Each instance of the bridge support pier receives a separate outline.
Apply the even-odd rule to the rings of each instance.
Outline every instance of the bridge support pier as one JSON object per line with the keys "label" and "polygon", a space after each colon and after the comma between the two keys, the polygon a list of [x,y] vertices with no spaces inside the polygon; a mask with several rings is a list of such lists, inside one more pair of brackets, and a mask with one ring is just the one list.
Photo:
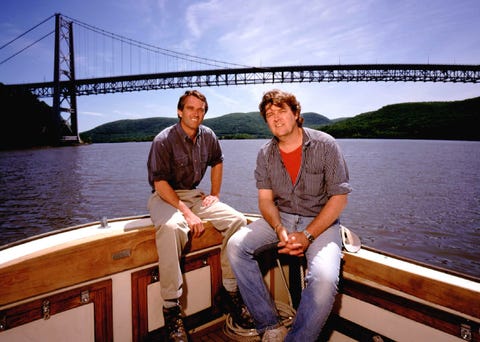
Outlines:
{"label": "bridge support pier", "polygon": [[[73,30],[72,22],[68,22],[61,17],[58,12],[55,16],[55,45],[54,68],[54,79],[53,103],[52,108],[55,120],[55,128],[59,145],[70,144],[76,144],[80,143],[78,128],[77,109],[76,95],[74,57]],[[66,81],[68,86],[63,88],[60,84]]]}

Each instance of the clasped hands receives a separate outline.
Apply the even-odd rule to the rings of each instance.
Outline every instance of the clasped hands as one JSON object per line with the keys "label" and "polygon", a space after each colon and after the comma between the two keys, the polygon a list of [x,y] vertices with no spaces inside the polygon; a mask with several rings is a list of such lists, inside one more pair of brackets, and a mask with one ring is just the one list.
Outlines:
{"label": "clasped hands", "polygon": [[292,255],[292,256],[303,257],[305,252],[308,247],[310,243],[302,232],[298,232],[288,233],[285,227],[282,226],[277,229],[277,234],[280,241],[277,245],[278,249],[278,253]]}

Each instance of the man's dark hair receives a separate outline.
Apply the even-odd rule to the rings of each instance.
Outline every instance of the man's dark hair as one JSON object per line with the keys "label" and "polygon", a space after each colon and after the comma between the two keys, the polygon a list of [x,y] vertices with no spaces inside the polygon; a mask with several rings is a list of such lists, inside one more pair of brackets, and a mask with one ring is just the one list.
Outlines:
{"label": "man's dark hair", "polygon": [[282,108],[284,104],[290,108],[294,115],[298,114],[297,119],[297,126],[302,127],[304,119],[300,114],[301,110],[301,105],[293,94],[276,89],[272,90],[264,93],[262,100],[259,106],[260,114],[266,122],[266,115],[267,107],[274,105]]}
{"label": "man's dark hair", "polygon": [[191,96],[193,96],[205,103],[205,114],[207,113],[208,109],[208,103],[206,97],[202,93],[197,90],[187,90],[179,99],[177,106],[177,109],[183,111],[184,106],[186,97]]}

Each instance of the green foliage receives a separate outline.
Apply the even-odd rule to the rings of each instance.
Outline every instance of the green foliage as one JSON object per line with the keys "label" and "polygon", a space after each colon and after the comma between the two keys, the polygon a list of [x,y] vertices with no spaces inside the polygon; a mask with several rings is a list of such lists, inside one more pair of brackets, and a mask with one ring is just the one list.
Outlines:
{"label": "green foliage", "polygon": [[235,136],[240,136],[240,137],[257,139],[268,138],[272,136],[266,124],[258,112],[251,112],[249,113],[234,113],[215,118],[205,119],[204,124],[214,130],[219,139],[231,139]]}
{"label": "green foliage", "polygon": [[[360,114],[354,117],[331,120],[322,115],[314,113],[304,113],[304,126],[322,130],[337,138],[374,138],[419,139],[468,140],[480,140],[480,97],[461,101],[442,102],[406,103],[385,106],[377,111]],[[178,118],[151,118],[136,120],[121,120],[103,125],[82,134],[82,140],[92,142],[151,141],[156,134],[165,127],[177,122]],[[247,113],[232,113],[219,117],[205,119],[204,124],[214,130],[220,139],[257,139],[270,138],[271,134],[266,123],[257,111]]]}
{"label": "green foliage", "polygon": [[[131,141],[151,141],[158,132],[167,127],[179,121],[177,118],[168,118],[161,117],[154,118],[131,120],[121,120],[105,124],[88,131],[80,134],[82,141],[89,143],[122,142]],[[219,139],[260,139],[269,138],[272,136],[268,127],[259,112],[250,112],[248,113],[233,113],[214,118],[208,118],[204,120],[203,124],[214,130]],[[307,113],[303,114],[305,127],[315,127],[319,125],[327,124],[331,122],[327,117],[314,113]]]}
{"label": "green foliage", "polygon": [[443,102],[405,103],[386,106],[377,111],[365,113],[322,127],[322,130],[338,138],[385,138],[408,139],[431,139],[454,140],[480,140],[480,97],[461,101]]}
{"label": "green foliage", "polygon": [[148,119],[124,120],[120,120],[104,124],[86,132],[81,133],[80,137],[83,142],[90,143],[124,142],[133,141],[150,141],[163,129],[177,122],[178,118],[146,118]]}

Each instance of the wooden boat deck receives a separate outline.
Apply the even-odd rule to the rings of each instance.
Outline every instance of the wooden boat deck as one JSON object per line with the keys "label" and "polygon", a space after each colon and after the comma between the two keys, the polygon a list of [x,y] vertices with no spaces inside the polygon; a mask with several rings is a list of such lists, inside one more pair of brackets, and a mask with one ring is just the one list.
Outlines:
{"label": "wooden boat deck", "polygon": [[[240,341],[247,342],[260,341],[260,338],[256,337],[248,337],[229,335],[226,334],[224,329],[225,325],[224,317],[223,317],[206,325],[190,331],[189,335],[190,339],[190,342],[211,342],[234,341]],[[162,328],[160,331],[152,332],[149,335],[144,341],[149,342],[166,340],[165,332]]]}
{"label": "wooden boat deck", "polygon": [[[224,327],[225,321],[223,320],[215,323],[215,324],[196,332],[192,333],[190,337],[192,342],[213,342],[228,341],[232,341],[234,338],[227,336],[224,332]],[[255,341],[252,339],[247,339],[249,338],[241,339],[240,340],[240,336],[236,341]]]}

